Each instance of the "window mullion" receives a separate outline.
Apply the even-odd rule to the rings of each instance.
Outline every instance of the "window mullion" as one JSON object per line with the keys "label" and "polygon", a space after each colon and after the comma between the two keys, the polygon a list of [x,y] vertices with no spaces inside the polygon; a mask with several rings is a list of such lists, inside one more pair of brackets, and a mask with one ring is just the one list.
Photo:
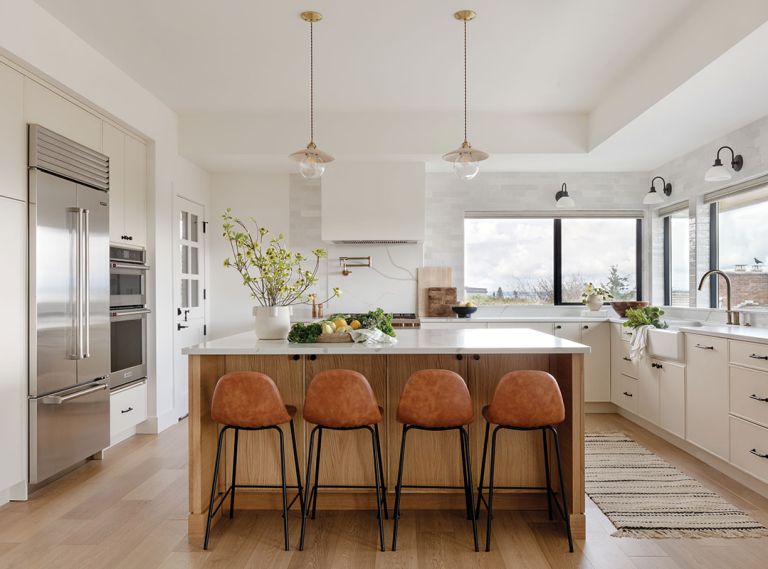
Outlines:
{"label": "window mullion", "polygon": [[562,220],[558,218],[554,218],[554,256],[553,278],[554,304],[558,305],[562,304]]}

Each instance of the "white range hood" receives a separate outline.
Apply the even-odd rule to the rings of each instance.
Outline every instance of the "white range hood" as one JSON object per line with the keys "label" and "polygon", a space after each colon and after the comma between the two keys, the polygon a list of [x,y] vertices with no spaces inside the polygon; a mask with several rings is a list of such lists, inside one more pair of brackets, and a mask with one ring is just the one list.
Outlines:
{"label": "white range hood", "polygon": [[418,243],[423,241],[425,228],[425,164],[420,162],[390,162],[346,163],[339,161],[328,166],[321,182],[321,236],[323,241],[342,244],[401,243]]}

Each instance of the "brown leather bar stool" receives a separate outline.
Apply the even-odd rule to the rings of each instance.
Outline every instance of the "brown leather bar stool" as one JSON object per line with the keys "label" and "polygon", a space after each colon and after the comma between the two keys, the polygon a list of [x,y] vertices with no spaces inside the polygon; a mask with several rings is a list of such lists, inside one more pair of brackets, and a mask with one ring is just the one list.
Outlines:
{"label": "brown leather bar stool", "polygon": [[[565,419],[565,409],[560,389],[554,377],[547,372],[535,371],[515,371],[505,374],[499,381],[490,404],[484,407],[482,411],[486,424],[476,513],[479,517],[481,501],[485,503],[487,508],[487,520],[486,551],[490,551],[493,496],[494,489],[535,489],[546,490],[549,520],[552,520],[552,502],[556,505],[565,523],[570,553],[573,552],[573,545],[558,435],[555,425],[562,423]],[[508,487],[494,486],[495,463],[497,435],[500,430],[516,430],[521,431],[542,430],[546,487]],[[551,486],[547,436],[547,430],[553,434],[560,482],[561,507]],[[491,424],[497,425],[493,431],[491,450],[488,496],[487,503],[482,496],[486,457]]]}
{"label": "brown leather bar stool", "polygon": [[[303,416],[306,421],[316,425],[311,432],[306,473],[305,507],[302,519],[299,550],[303,550],[306,522],[311,507],[311,517],[315,519],[318,488],[373,488],[369,486],[353,486],[323,485],[319,484],[320,456],[323,431],[327,429],[341,431],[365,429],[371,433],[375,485],[377,500],[378,522],[381,551],[385,551],[383,529],[382,503],[386,517],[386,489],[383,472],[378,425],[383,420],[382,409],[378,404],[374,393],[366,377],[353,370],[335,369],[322,372],[314,376],[309,385],[303,409]],[[317,433],[317,450],[314,483],[310,493],[310,482],[314,443]]]}
{"label": "brown leather bar stool", "polygon": [[[293,418],[296,412],[296,407],[285,405],[274,381],[265,374],[254,372],[232,372],[221,377],[217,383],[213,394],[211,406],[211,419],[224,426],[219,433],[204,543],[204,549],[208,548],[212,519],[230,494],[230,505],[229,518],[233,517],[236,488],[282,488],[284,543],[285,551],[289,550],[288,511],[295,501],[299,499],[302,512],[304,511],[301,480]],[[281,485],[236,485],[236,475],[239,435],[240,430],[251,431],[274,430],[279,434],[281,469]],[[229,429],[234,429],[234,441],[232,475],[232,482],[219,501],[218,505],[214,508],[219,469],[220,456],[225,433]],[[283,431],[279,425],[289,422],[297,481],[295,486],[286,486],[285,449]],[[297,494],[288,504],[287,497],[287,488],[297,488]]]}
{"label": "brown leather bar stool", "polygon": [[[419,371],[410,376],[405,385],[398,405],[396,419],[403,424],[395,502],[392,550],[396,551],[397,543],[401,494],[402,488],[444,488],[463,489],[465,494],[467,517],[472,523],[475,551],[479,551],[476,517],[473,505],[470,449],[468,433],[466,428],[474,419],[472,401],[466,383],[460,375],[450,370],[431,369]],[[402,484],[406,438],[408,430],[442,431],[457,430],[459,433],[464,487],[444,487]]]}

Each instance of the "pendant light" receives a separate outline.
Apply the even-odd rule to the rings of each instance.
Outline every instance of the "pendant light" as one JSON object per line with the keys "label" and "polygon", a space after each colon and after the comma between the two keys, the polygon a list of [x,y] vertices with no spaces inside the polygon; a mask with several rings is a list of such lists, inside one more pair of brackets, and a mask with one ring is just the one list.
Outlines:
{"label": "pendant light", "polygon": [[562,182],[561,190],[556,193],[556,204],[555,204],[557,208],[574,208],[576,204],[574,200],[569,195],[567,190],[567,186],[565,182]]}
{"label": "pendant light", "polygon": [[470,180],[474,178],[479,171],[479,162],[487,159],[490,156],[485,152],[472,148],[467,139],[467,22],[475,18],[477,14],[471,10],[462,10],[454,14],[455,18],[463,22],[464,32],[464,140],[459,148],[444,155],[442,158],[447,161],[453,163],[455,173],[461,180]]}
{"label": "pendant light", "polygon": [[647,205],[657,205],[665,202],[665,198],[657,192],[654,185],[656,180],[658,179],[662,181],[662,188],[665,196],[670,196],[672,192],[672,187],[671,183],[667,183],[664,178],[660,176],[655,176],[652,180],[651,186],[649,192],[644,196],[642,204]]}
{"label": "pendant light", "polygon": [[300,150],[289,155],[290,158],[299,162],[299,171],[305,179],[317,179],[321,177],[325,170],[325,164],[334,160],[333,156],[318,149],[314,140],[314,65],[313,42],[313,25],[321,20],[322,16],[319,12],[311,11],[305,11],[300,14],[301,19],[309,23],[310,27],[310,141],[306,148]]}
{"label": "pendant light", "polygon": [[735,154],[734,150],[729,146],[723,146],[718,149],[715,162],[707,171],[704,178],[706,182],[726,181],[731,179],[732,175],[722,163],[720,156],[720,152],[725,149],[729,150],[732,155],[731,167],[737,172],[741,170],[744,162],[742,156]]}

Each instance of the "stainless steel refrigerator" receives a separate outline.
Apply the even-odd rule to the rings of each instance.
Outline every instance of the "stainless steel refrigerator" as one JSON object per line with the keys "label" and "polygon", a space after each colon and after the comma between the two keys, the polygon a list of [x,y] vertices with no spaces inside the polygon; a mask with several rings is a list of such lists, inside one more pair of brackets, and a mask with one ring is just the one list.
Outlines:
{"label": "stainless steel refrigerator", "polygon": [[109,446],[110,435],[108,378],[110,370],[109,286],[109,158],[38,125],[29,125],[29,347],[29,484],[40,483]]}

